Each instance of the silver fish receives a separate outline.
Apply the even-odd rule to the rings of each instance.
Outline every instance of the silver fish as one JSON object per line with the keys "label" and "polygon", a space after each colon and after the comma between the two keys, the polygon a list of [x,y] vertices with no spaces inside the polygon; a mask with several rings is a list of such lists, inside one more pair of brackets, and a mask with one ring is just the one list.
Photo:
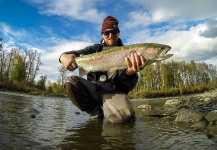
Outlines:
{"label": "silver fish", "polygon": [[87,55],[83,55],[79,57],[76,57],[75,60],[78,66],[79,72],[79,76],[81,77],[89,73],[90,72],[107,71],[108,77],[109,78],[114,78],[116,74],[117,70],[120,70],[128,68],[125,62],[125,58],[126,56],[130,58],[130,53],[133,52],[137,52],[137,54],[142,55],[146,60],[146,64],[144,65],[149,65],[156,62],[165,60],[174,55],[172,54],[167,54],[167,53],[171,48],[170,46],[161,44],[153,43],[142,43],[140,44],[134,44],[125,46],[117,47],[106,47],[103,51]]}

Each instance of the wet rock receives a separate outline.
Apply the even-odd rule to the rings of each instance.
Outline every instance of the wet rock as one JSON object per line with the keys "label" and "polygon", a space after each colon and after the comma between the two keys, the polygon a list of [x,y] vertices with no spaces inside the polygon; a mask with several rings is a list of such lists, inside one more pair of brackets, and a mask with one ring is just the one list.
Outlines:
{"label": "wet rock", "polygon": [[207,125],[207,121],[205,120],[198,122],[190,126],[190,127],[194,129],[194,131],[202,131],[206,129]]}
{"label": "wet rock", "polygon": [[163,117],[169,115],[167,114],[166,114],[163,108],[164,107],[151,107],[151,109],[140,109],[143,114],[147,116],[158,117]]}
{"label": "wet rock", "polygon": [[155,107],[148,105],[146,106],[142,106],[142,108],[140,108],[140,110],[144,115],[154,117],[160,117],[171,116],[175,116],[175,115],[177,111],[177,107]]}
{"label": "wet rock", "polygon": [[204,102],[207,103],[209,103],[211,100],[211,98],[207,97],[205,99],[204,97]]}
{"label": "wet rock", "polygon": [[[217,90],[213,90],[215,91],[210,91],[203,93],[197,94],[185,95],[178,97],[172,97],[163,99],[159,99],[155,100],[151,103],[147,103],[150,105],[142,105],[138,106],[141,112],[148,116],[158,117],[162,117],[166,116],[175,117],[174,119],[178,126],[182,127],[186,127],[190,128],[195,131],[203,131],[208,133],[209,135],[217,137]],[[157,102],[155,104],[160,102],[162,104],[160,105],[152,105],[153,102]]]}
{"label": "wet rock", "polygon": [[175,116],[177,112],[177,111],[179,108],[180,107],[175,107],[167,106],[165,107],[164,108],[164,114],[166,114],[170,116]]}
{"label": "wet rock", "polygon": [[201,113],[196,112],[196,111],[183,108],[179,110],[176,117],[175,122],[180,123],[178,122],[187,123],[196,123],[202,121],[204,119],[204,115]]}
{"label": "wet rock", "polygon": [[215,120],[216,121],[212,120],[214,121],[210,121],[207,128],[208,132],[213,135],[217,135],[217,121]]}
{"label": "wet rock", "polygon": [[199,98],[197,97],[190,97],[189,100],[190,103],[194,103],[198,101]]}
{"label": "wet rock", "polygon": [[217,109],[217,104],[215,105],[211,106],[215,109]]}
{"label": "wet rock", "polygon": [[185,105],[181,105],[177,108],[180,109],[185,108],[186,109],[190,109],[190,106],[183,104]]}
{"label": "wet rock", "polygon": [[23,113],[32,113],[37,114],[41,112],[34,108],[25,108],[23,111]]}
{"label": "wet rock", "polygon": [[212,111],[207,114],[205,119],[209,122],[216,121],[217,121],[217,110],[214,110]]}
{"label": "wet rock", "polygon": [[217,96],[216,98],[212,98],[210,103],[209,103],[213,108],[217,108]]}
{"label": "wet rock", "polygon": [[80,115],[82,113],[78,112],[75,112],[76,115]]}
{"label": "wet rock", "polygon": [[35,118],[37,114],[38,114],[41,112],[34,108],[26,108],[23,110],[23,114],[26,115],[30,116],[31,118]]}
{"label": "wet rock", "polygon": [[179,99],[170,99],[172,100],[168,100],[166,101],[164,106],[177,106],[181,104],[181,103]]}
{"label": "wet rock", "polygon": [[36,116],[34,114],[29,117],[34,118],[36,117]]}
{"label": "wet rock", "polygon": [[153,106],[146,104],[142,104],[144,105],[140,105],[136,108],[143,109],[149,109],[149,111],[152,107]]}

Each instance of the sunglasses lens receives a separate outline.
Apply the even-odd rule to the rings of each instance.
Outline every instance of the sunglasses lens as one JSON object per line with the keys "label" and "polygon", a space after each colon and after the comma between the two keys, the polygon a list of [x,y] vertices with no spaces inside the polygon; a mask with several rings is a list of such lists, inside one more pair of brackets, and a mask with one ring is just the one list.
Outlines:
{"label": "sunglasses lens", "polygon": [[108,30],[110,31],[105,31],[102,33],[106,36],[107,36],[111,33],[114,35],[116,35],[118,32],[115,30]]}
{"label": "sunglasses lens", "polygon": [[112,30],[111,32],[114,36],[115,35],[118,33],[116,30]]}

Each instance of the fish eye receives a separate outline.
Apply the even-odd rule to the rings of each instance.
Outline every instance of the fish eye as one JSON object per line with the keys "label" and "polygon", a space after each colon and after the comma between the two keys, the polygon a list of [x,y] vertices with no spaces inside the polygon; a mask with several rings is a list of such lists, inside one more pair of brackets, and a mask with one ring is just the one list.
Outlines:
{"label": "fish eye", "polygon": [[159,50],[164,50],[164,47],[160,47]]}

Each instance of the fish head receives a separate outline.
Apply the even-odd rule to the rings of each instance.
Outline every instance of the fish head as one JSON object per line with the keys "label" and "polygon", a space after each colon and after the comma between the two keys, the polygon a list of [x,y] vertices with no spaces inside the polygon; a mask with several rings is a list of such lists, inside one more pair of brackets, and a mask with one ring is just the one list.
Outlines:
{"label": "fish head", "polygon": [[158,57],[162,57],[166,55],[167,53],[171,48],[171,47],[167,45],[159,44],[159,48],[158,46],[157,50],[158,55],[159,53]]}
{"label": "fish head", "polygon": [[174,55],[172,54],[167,54],[167,52],[172,48],[168,45],[153,43],[148,44],[146,46],[146,50],[144,56],[146,60],[150,60],[151,62],[155,62],[164,60],[169,58]]}

